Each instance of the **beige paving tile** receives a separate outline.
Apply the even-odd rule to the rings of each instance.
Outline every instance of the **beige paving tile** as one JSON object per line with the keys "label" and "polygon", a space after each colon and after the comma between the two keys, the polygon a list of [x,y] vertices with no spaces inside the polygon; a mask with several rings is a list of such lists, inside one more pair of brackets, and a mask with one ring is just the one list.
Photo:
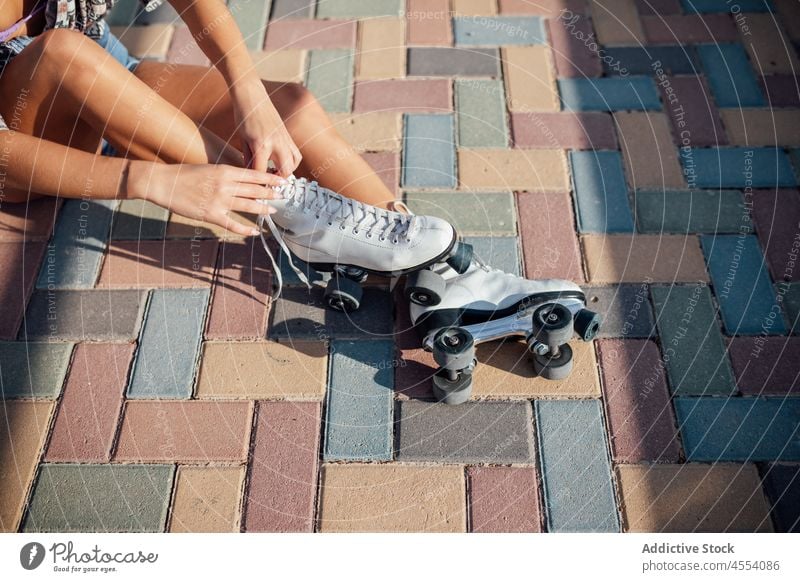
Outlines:
{"label": "beige paving tile", "polygon": [[775,18],[772,14],[748,14],[742,20],[739,26],[739,30],[741,41],[750,55],[751,63],[758,75],[779,73],[796,75],[800,66],[800,61],[790,40],[780,25],[783,20]]}
{"label": "beige paving tile", "polygon": [[720,109],[730,145],[768,146],[773,147],[795,147],[800,146],[800,110],[784,109]]}
{"label": "beige paving tile", "polygon": [[170,522],[170,532],[238,532],[240,521],[240,502],[244,475],[245,471],[243,467],[195,467],[181,466],[178,470]]}
{"label": "beige paving tile", "polygon": [[281,82],[302,82],[305,76],[306,58],[307,51],[298,49],[286,49],[288,50],[264,51],[254,51],[250,53],[255,67],[261,78],[267,80]]}
{"label": "beige paving tile", "polygon": [[356,72],[356,79],[379,79],[400,78],[405,76],[406,58],[405,33],[405,19],[391,18],[380,18],[360,21],[358,27],[358,50]]}
{"label": "beige paving tile", "polygon": [[497,14],[497,0],[452,0],[452,9],[455,16],[487,16]]}
{"label": "beige paving tile", "polygon": [[542,111],[560,111],[560,101],[555,80],[556,74],[551,53],[548,45],[525,47],[506,47],[502,49],[503,66],[509,110],[517,112]]}
{"label": "beige paving tile", "polygon": [[147,26],[111,27],[111,32],[118,37],[132,55],[140,58],[161,59],[166,57],[174,32],[175,27],[169,24],[152,24]]}
{"label": "beige paving tile", "polygon": [[402,114],[398,112],[371,112],[359,114],[337,114],[331,115],[332,122],[339,133],[357,150],[361,152],[400,151],[401,147]]}
{"label": "beige paving tile", "polygon": [[591,3],[591,15],[593,24],[596,31],[598,41],[604,45],[620,45],[639,46],[645,42],[644,35],[636,5],[635,0],[596,0]]}
{"label": "beige paving tile", "polygon": [[569,189],[569,178],[565,153],[559,150],[484,149],[479,150],[460,149],[458,153],[459,179],[462,188],[479,189],[523,190],[534,192],[551,191],[564,191]]}
{"label": "beige paving tile", "polygon": [[619,139],[623,153],[628,184],[634,189],[655,188],[685,188],[686,184],[681,166],[678,159],[678,148],[673,142],[667,118],[662,112],[615,112],[614,117],[616,122]]}

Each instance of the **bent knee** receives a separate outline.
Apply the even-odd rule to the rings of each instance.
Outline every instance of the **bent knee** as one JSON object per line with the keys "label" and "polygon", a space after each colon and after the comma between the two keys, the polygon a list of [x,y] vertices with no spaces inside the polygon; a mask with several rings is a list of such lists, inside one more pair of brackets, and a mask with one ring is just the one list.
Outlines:
{"label": "bent knee", "polygon": [[301,116],[324,111],[321,105],[311,91],[299,83],[287,83],[280,86],[275,95],[284,105],[285,117],[289,118],[297,115]]}
{"label": "bent knee", "polygon": [[31,45],[37,51],[39,58],[39,64],[46,65],[54,65],[62,72],[68,67],[80,67],[98,62],[93,51],[96,49],[103,50],[98,44],[79,31],[59,28],[48,30],[37,37]]}

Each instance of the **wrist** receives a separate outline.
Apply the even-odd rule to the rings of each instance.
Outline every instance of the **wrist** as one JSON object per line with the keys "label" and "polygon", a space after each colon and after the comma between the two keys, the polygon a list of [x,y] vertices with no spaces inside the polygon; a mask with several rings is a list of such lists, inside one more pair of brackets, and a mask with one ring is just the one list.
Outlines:
{"label": "wrist", "polygon": [[121,179],[120,189],[123,199],[134,199],[147,200],[148,184],[152,179],[152,174],[157,164],[150,162],[135,160],[125,160],[129,163],[123,169]]}

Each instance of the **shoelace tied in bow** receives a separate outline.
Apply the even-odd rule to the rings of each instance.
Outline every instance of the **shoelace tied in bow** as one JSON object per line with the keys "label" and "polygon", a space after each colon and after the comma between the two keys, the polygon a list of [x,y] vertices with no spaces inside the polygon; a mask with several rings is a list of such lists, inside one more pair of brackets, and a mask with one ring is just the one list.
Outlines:
{"label": "shoelace tied in bow", "polygon": [[[313,212],[318,220],[326,222],[319,224],[321,228],[336,225],[342,230],[351,229],[353,235],[369,238],[376,237],[381,241],[389,240],[396,245],[402,239],[409,243],[418,230],[414,215],[407,215],[371,206],[320,187],[317,182],[290,176],[289,183],[280,190],[281,197],[287,200],[287,206],[294,207],[294,211],[308,213]],[[292,261],[291,254],[283,239],[280,231],[269,214],[263,214],[258,217],[258,224],[262,243],[272,263],[277,280],[277,291],[274,297],[278,296],[282,289],[282,275],[276,260],[269,248],[264,235],[265,223],[285,254],[290,266],[304,284],[310,289],[311,285],[306,276]]]}

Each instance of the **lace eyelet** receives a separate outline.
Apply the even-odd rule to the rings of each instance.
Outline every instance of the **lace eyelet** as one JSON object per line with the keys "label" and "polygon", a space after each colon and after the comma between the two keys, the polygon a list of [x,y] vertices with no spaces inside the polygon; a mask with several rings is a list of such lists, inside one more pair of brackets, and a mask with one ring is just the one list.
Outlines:
{"label": "lace eyelet", "polygon": [[320,219],[320,215],[318,214],[316,214],[315,217],[316,220],[319,220]]}
{"label": "lace eyelet", "polygon": [[386,239],[386,237],[384,236],[380,236],[379,239],[379,241],[384,242]]}
{"label": "lace eyelet", "polygon": [[340,230],[344,231],[346,228],[344,224],[340,224],[339,229],[340,227]]}
{"label": "lace eyelet", "polygon": [[368,231],[365,235],[366,238],[372,238],[372,234],[369,232]]}
{"label": "lace eyelet", "polygon": [[357,228],[353,228],[352,230],[352,234],[357,235],[358,235],[359,232]]}
{"label": "lace eyelet", "polygon": [[333,223],[329,221],[327,222],[328,226],[332,226]]}

